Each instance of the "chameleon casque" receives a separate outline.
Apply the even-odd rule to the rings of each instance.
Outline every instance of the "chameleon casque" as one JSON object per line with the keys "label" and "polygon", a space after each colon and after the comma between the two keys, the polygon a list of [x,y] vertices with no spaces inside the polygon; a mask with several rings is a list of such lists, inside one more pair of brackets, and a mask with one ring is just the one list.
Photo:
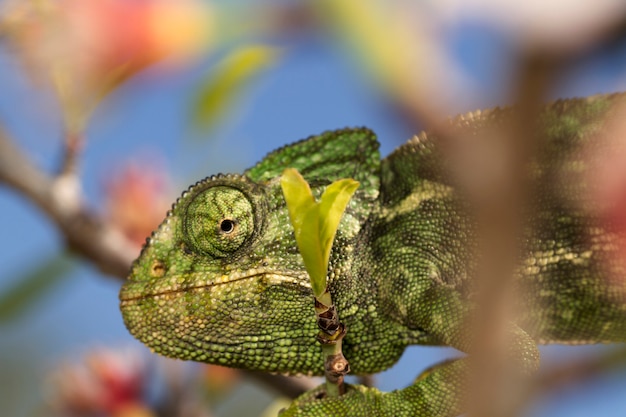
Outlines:
{"label": "chameleon casque", "polygon": [[[473,343],[463,326],[473,307],[469,295],[472,282],[466,266],[474,238],[471,215],[448,170],[448,163],[433,134],[421,133],[381,160],[375,135],[365,128],[328,131],[276,150],[242,174],[217,175],[201,180],[184,192],[145,245],[119,295],[125,325],[134,336],[160,355],[253,370],[290,374],[322,375],[323,365],[309,279],[296,245],[280,185],[280,175],[286,167],[298,168],[317,196],[334,180],[352,177],[361,183],[344,214],[333,245],[328,272],[329,288],[341,320],[349,328],[342,347],[354,375],[376,373],[394,365],[409,344],[446,345],[467,352]],[[591,168],[581,158],[610,132],[606,122],[626,97],[616,94],[558,101],[541,110],[539,125],[546,144],[531,163],[533,215],[523,242],[523,256],[514,278],[520,292],[518,314],[510,326],[512,351],[523,369],[534,370],[538,362],[537,343],[571,343],[626,342],[626,290],[618,232],[589,198],[594,184],[588,180]],[[357,385],[337,399],[316,399],[319,389],[298,399],[285,414],[318,416],[329,415],[433,415],[440,416],[461,414],[459,380],[466,358],[436,366],[405,389],[387,393]],[[449,124],[468,137],[512,117],[513,108],[498,108],[451,118]]]}

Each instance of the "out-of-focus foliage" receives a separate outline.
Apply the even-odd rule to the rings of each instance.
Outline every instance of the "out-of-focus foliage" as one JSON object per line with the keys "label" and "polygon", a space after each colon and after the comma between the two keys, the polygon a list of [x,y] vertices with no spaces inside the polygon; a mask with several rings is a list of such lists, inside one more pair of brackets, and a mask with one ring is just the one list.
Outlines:
{"label": "out-of-focus foliage", "polygon": [[61,253],[53,256],[47,259],[37,260],[37,266],[33,269],[28,268],[16,281],[14,285],[0,294],[0,323],[11,320],[27,310],[43,295],[57,284],[64,280],[69,274],[75,262],[67,253]]}
{"label": "out-of-focus foliage", "polygon": [[[297,2],[272,1],[132,0],[7,0],[1,3],[0,41],[12,59],[20,64],[34,85],[57,98],[57,106],[51,110],[62,122],[61,131],[48,133],[50,138],[63,138],[61,153],[67,153],[69,159],[79,159],[87,142],[93,110],[127,86],[128,79],[143,75],[150,69],[151,83],[206,68],[206,72],[198,81],[187,108],[189,123],[207,135],[244,101],[255,78],[278,67],[285,56],[314,37],[344,55],[356,77],[362,77],[409,127],[448,116],[448,105],[458,108],[474,101],[484,90],[451,47],[456,29],[465,25],[479,26],[511,46],[511,56],[540,45],[560,52],[585,47],[603,35],[603,30],[624,17],[626,5],[622,0],[583,2],[572,0],[546,1],[450,0],[424,1],[390,0],[312,0]],[[181,379],[176,376],[182,365],[172,361],[164,379],[173,404],[188,403],[188,409],[171,409],[145,396],[144,385],[157,367],[125,351],[116,352],[97,350],[80,364],[62,365],[48,381],[53,388],[47,405],[63,415],[151,416],[156,415],[208,415],[208,404],[197,399],[205,395],[211,404],[219,403],[241,379],[236,370],[204,367],[197,378]],[[116,169],[108,169],[101,192],[102,207],[99,216],[133,243],[135,250],[161,221],[175,194],[167,169],[151,160],[126,166],[111,160]],[[46,259],[34,259],[8,287],[0,288],[0,324],[14,323],[75,268],[76,262],[59,249],[61,255]],[[624,175],[619,154],[599,159],[598,181],[605,184],[597,201],[610,200],[623,193]],[[322,233],[313,250],[317,270],[324,272],[333,235],[343,209],[326,216],[336,224]],[[624,197],[605,212],[612,219],[623,220]],[[301,190],[296,192],[308,208],[318,205]],[[79,183],[81,169],[62,173]],[[39,387],[30,384],[26,395],[32,402]],[[486,56],[487,66],[500,64],[501,57]],[[314,281],[315,292],[323,291],[323,281]],[[203,387],[190,398],[185,395],[194,390],[189,387]],[[300,215],[320,215],[317,208]],[[36,88],[30,101],[39,102]],[[47,155],[53,161],[58,155]],[[176,184],[180,189],[189,184]]]}
{"label": "out-of-focus foliage", "polygon": [[99,349],[91,352],[79,363],[63,363],[50,374],[50,409],[55,415],[64,416],[95,416],[99,415],[148,417],[156,415],[145,406],[143,398],[147,392],[149,367],[145,358],[137,351],[128,349],[124,350],[117,350]]}
{"label": "out-of-focus foliage", "polygon": [[278,57],[278,51],[272,47],[260,45],[250,45],[237,48],[228,54],[215,68],[206,79],[205,83],[200,86],[193,108],[193,121],[197,126],[206,130],[211,127],[223,117],[234,100],[241,95],[251,79],[261,71],[268,68]]}

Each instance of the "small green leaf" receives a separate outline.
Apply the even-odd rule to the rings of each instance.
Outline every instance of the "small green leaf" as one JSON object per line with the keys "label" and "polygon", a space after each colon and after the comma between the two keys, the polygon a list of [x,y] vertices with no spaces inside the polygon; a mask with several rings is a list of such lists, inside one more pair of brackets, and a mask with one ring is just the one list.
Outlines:
{"label": "small green leaf", "polygon": [[195,98],[192,117],[194,124],[198,127],[206,130],[212,127],[225,112],[228,107],[253,77],[276,61],[278,55],[277,48],[259,45],[249,45],[235,50],[225,57],[215,68],[200,88],[199,92]]}
{"label": "small green leaf", "polygon": [[289,168],[283,172],[281,179],[281,187],[282,187],[298,247],[310,277],[313,291],[316,296],[325,290],[326,269],[322,269],[323,265],[323,255],[319,238],[319,214],[318,206],[307,182],[295,169]]}
{"label": "small green leaf", "polygon": [[71,258],[65,253],[60,253],[42,262],[32,270],[26,272],[23,276],[19,278],[16,284],[12,287],[0,294],[0,322],[5,322],[16,317],[21,313],[25,311],[63,279],[68,276],[74,264]]}
{"label": "small green leaf", "polygon": [[296,169],[290,168],[284,170],[281,179],[281,185],[286,201],[292,224],[297,236],[300,232],[304,221],[305,213],[312,209],[316,204],[315,199],[308,184]]}
{"label": "small green leaf", "polygon": [[360,183],[352,179],[341,179],[330,184],[323,193],[319,205],[320,229],[319,233],[324,257],[324,263],[327,267],[332,246],[333,241],[341,219],[349,201]]}
{"label": "small green leaf", "polygon": [[282,173],[281,184],[294,230],[297,244],[309,275],[315,297],[320,297],[326,289],[326,277],[330,253],[335,234],[344,211],[352,195],[359,185],[357,181],[350,179],[344,179],[334,182],[326,188],[319,203],[315,199],[307,182],[295,169],[289,168]]}
{"label": "small green leaf", "polygon": [[320,240],[319,231],[320,220],[319,215],[319,206],[316,202],[309,210],[304,213],[302,225],[300,232],[296,237],[299,249],[310,277],[312,287],[315,297],[319,296],[325,291],[326,283],[327,263],[324,262],[323,247]]}

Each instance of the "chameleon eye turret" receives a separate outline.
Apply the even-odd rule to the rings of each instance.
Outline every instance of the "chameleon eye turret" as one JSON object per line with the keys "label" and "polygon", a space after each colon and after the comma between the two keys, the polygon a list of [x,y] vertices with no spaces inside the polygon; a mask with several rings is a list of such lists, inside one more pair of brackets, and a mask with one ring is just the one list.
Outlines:
{"label": "chameleon eye turret", "polygon": [[[246,176],[229,174],[209,177],[193,185],[176,202],[164,221],[147,242],[120,293],[121,308],[126,326],[132,334],[155,351],[166,356],[259,370],[268,369],[277,372],[313,372],[321,355],[318,345],[307,343],[316,332],[315,321],[308,318],[313,314],[310,286],[297,251],[292,231],[281,227],[288,215],[278,184],[270,185],[256,183]],[[298,311],[307,311],[308,315],[300,315]]]}
{"label": "chameleon eye turret", "polygon": [[253,205],[249,198],[244,192],[237,188],[221,185],[208,187],[197,194],[187,205],[183,219],[183,230],[184,240],[191,250],[217,258],[223,258],[233,254],[250,240],[254,232],[255,222]]}

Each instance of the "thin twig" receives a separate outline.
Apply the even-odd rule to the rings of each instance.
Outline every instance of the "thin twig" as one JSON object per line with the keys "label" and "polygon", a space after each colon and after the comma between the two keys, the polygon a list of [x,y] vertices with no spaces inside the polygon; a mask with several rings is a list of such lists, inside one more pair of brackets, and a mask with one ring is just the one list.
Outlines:
{"label": "thin twig", "polygon": [[65,145],[64,150],[65,152],[62,163],[59,170],[59,176],[65,175],[72,176],[76,176],[78,173],[78,164],[80,155],[84,145],[84,135],[77,133],[68,131],[65,136]]}
{"label": "thin twig", "polygon": [[241,371],[247,376],[254,380],[255,380],[272,389],[276,392],[288,398],[295,398],[303,394],[307,391],[313,389],[316,385],[313,379],[309,378],[297,378],[252,371]]}
{"label": "thin twig", "polygon": [[338,314],[327,286],[324,292],[321,296],[315,296],[315,308],[319,332],[317,336],[317,341],[321,344],[324,361],[324,365],[326,384],[326,395],[329,397],[338,397],[344,394],[346,389],[344,382],[345,375],[350,372],[350,366],[342,351],[342,341],[346,334],[347,330],[344,324],[340,322]]}
{"label": "thin twig", "polygon": [[535,379],[529,394],[536,396],[562,387],[566,385],[578,383],[600,375],[608,371],[614,371],[626,367],[626,348],[621,347],[612,351],[594,357],[569,361],[563,364],[555,365],[541,372]]}
{"label": "thin twig", "polygon": [[532,384],[528,384],[516,399],[516,404],[511,405],[516,409],[519,415],[526,405],[537,399],[566,386],[577,384],[606,373],[610,371],[616,371],[620,369],[626,368],[626,348],[621,347],[617,349],[591,358],[579,359],[552,366],[538,374],[533,380]]}

